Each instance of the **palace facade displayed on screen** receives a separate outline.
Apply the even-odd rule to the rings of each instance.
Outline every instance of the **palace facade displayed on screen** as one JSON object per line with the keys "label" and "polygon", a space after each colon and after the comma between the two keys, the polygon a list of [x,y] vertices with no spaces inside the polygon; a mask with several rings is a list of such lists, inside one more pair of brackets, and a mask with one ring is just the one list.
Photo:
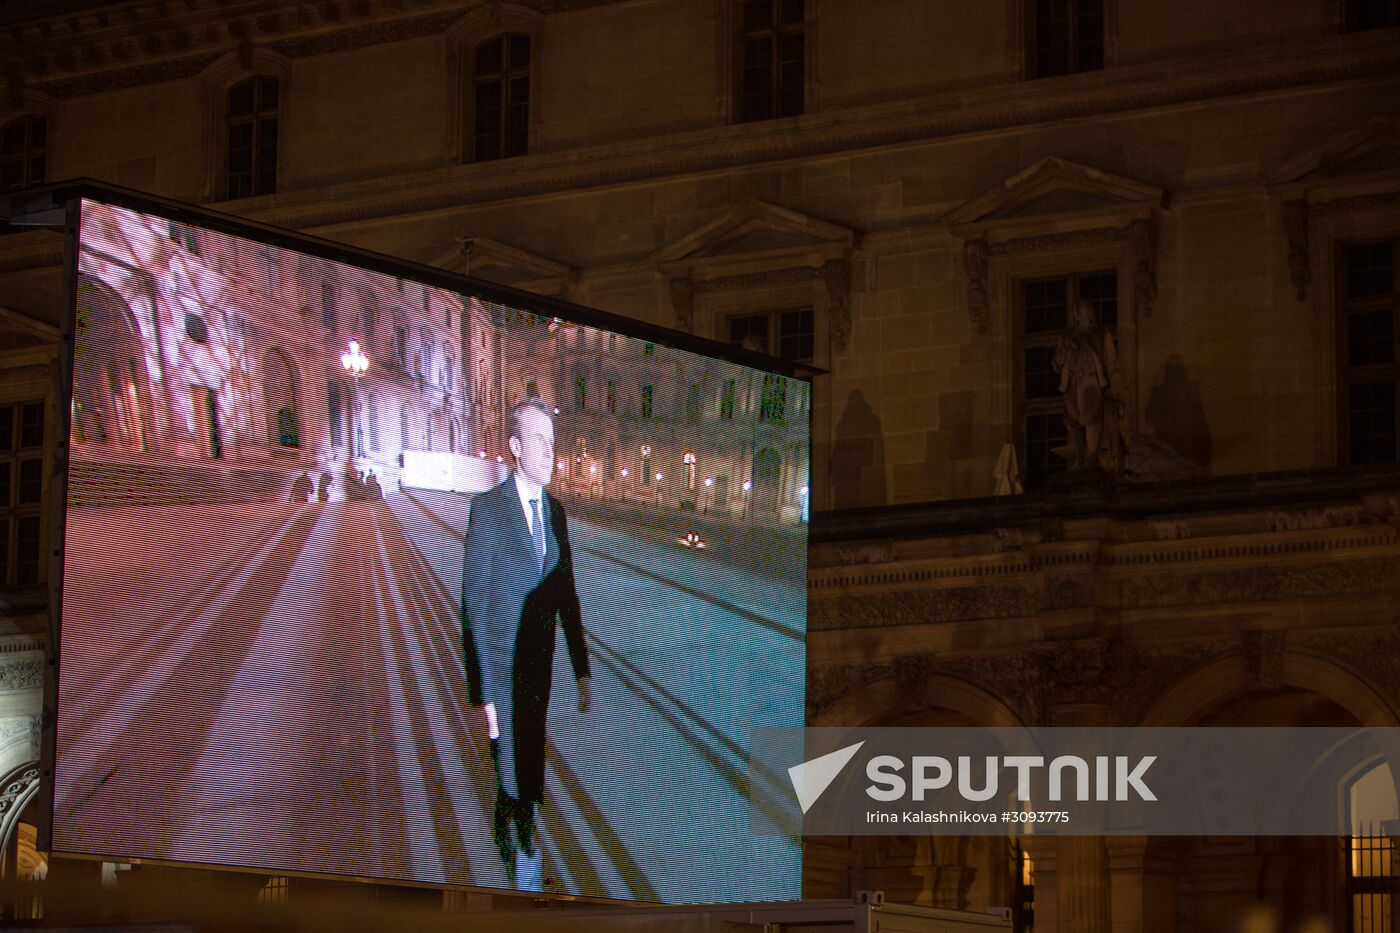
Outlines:
{"label": "palace facade displayed on screen", "polygon": [[[804,712],[809,385],[803,381],[107,203],[85,199],[81,212],[55,756],[53,846],[57,852],[493,888],[528,887],[495,842],[498,779],[478,680],[512,679],[504,717],[519,765],[533,748],[544,761],[536,820],[544,889],[575,895],[669,902],[797,899],[801,894],[799,841],[749,833],[748,738],[752,726],[801,726]],[[512,476],[511,407],[535,397],[521,453],[550,475],[540,582],[521,610],[506,597],[539,542]],[[516,507],[516,519],[486,519],[495,487]],[[514,641],[483,629],[513,611]],[[588,672],[591,704],[581,711],[579,672]],[[528,761],[511,784],[528,795]],[[580,611],[571,617],[566,576],[571,576]]]}

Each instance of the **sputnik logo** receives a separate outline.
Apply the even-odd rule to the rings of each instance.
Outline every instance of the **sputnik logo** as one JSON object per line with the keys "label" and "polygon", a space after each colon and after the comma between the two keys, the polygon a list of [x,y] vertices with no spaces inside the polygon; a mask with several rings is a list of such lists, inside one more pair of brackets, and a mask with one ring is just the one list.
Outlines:
{"label": "sputnik logo", "polygon": [[838,750],[804,762],[789,768],[788,772],[804,816],[865,743],[861,741]]}

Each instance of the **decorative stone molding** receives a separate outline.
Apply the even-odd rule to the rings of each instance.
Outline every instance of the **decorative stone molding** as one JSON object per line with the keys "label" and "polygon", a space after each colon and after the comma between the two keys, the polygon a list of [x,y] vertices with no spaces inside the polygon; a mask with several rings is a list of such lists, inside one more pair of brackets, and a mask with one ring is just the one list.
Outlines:
{"label": "decorative stone molding", "polygon": [[1157,247],[1156,225],[1152,217],[1131,221],[1127,228],[1127,238],[1132,250],[1135,265],[1133,276],[1135,308],[1140,316],[1146,317],[1151,315],[1157,292],[1156,267]]}
{"label": "decorative stone molding", "polygon": [[810,667],[807,697],[807,705],[810,721],[815,713],[846,694],[862,688],[892,674],[893,668],[889,663],[844,663]]}
{"label": "decorative stone molding", "polygon": [[928,624],[934,622],[1002,618],[1015,618],[1033,615],[1045,605],[1045,595],[1042,590],[1025,586],[986,584],[985,585],[940,589],[924,589],[893,593],[877,593],[810,600],[811,622],[812,631]]}
{"label": "decorative stone molding", "polygon": [[[21,798],[27,798],[28,792],[36,788],[39,782],[39,769],[37,763],[32,766],[25,768],[0,790],[0,820],[9,814]],[[10,822],[5,818],[6,823]]]}
{"label": "decorative stone molding", "polygon": [[1310,281],[1307,228],[1308,224],[1308,209],[1306,201],[1299,199],[1286,202],[1283,206],[1283,213],[1288,246],[1288,254],[1287,259],[1291,282],[1295,289],[1297,298],[1300,302],[1306,300]]}
{"label": "decorative stone molding", "polygon": [[1021,722],[1031,725],[1042,723],[1047,703],[1048,685],[1044,678],[1044,670],[1036,655],[1025,652],[990,655],[944,658],[937,664],[937,672],[959,679],[995,697],[1007,706]]}
{"label": "decorative stone molding", "polygon": [[920,697],[926,688],[928,676],[933,666],[929,655],[925,654],[898,655],[893,661],[893,677],[899,696],[912,699]]}
{"label": "decorative stone molding", "polygon": [[1224,570],[1128,577],[1121,582],[1120,606],[1127,609],[1151,609],[1206,603],[1269,601],[1344,595],[1358,592],[1379,593],[1400,593],[1400,557],[1377,557],[1347,562],[1298,565],[1294,564],[1233,568]]}
{"label": "decorative stone molding", "polygon": [[1400,628],[1393,624],[1356,629],[1312,631],[1300,631],[1289,635],[1295,650],[1303,651],[1331,662],[1351,671],[1375,690],[1393,709],[1400,711],[1400,665],[1395,664],[1395,658],[1400,657]]}
{"label": "decorative stone molding", "polygon": [[1265,515],[1265,524],[1268,531],[1277,531],[1305,530],[1360,525],[1372,516],[1365,505],[1359,504],[1313,509],[1281,510],[1268,511]]}
{"label": "decorative stone molding", "polygon": [[839,353],[845,351],[851,328],[850,292],[851,288],[851,264],[848,258],[826,260],[822,268],[822,274],[826,284],[829,302],[829,322],[831,342],[834,351]]}
{"label": "decorative stone molding", "polygon": [[1194,672],[1224,655],[1228,650],[1228,645],[1185,642],[1163,645],[1137,646],[1117,646],[1112,667],[1113,701],[1119,723],[1130,725],[1140,723],[1150,707],[1172,687]]}
{"label": "decorative stone molding", "polygon": [[688,277],[677,277],[669,280],[669,287],[670,297],[674,314],[674,325],[677,329],[687,332],[693,332],[694,298],[696,289],[694,281]]}
{"label": "decorative stone molding", "polygon": [[44,661],[39,658],[30,658],[0,664],[0,692],[12,692],[42,689],[43,681]]}

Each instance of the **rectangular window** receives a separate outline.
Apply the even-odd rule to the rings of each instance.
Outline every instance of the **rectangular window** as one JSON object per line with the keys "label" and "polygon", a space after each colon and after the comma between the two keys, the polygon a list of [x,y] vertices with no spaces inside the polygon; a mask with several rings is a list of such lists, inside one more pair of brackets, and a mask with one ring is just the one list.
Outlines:
{"label": "rectangular window", "polygon": [[0,405],[0,587],[34,586],[42,581],[42,504],[44,496],[44,454],[45,408],[42,400]]}
{"label": "rectangular window", "polygon": [[575,383],[575,410],[584,410],[587,406],[587,381],[585,376],[577,376]]}
{"label": "rectangular window", "polygon": [[1065,457],[1071,442],[1065,420],[1065,398],[1060,389],[1062,376],[1055,368],[1056,349],[1070,325],[1070,310],[1083,298],[1093,307],[1097,321],[1115,335],[1118,319],[1116,271],[1106,271],[1024,280],[1020,289],[1021,304],[1016,328],[1018,345],[1016,354],[1022,484],[1027,492],[1042,490],[1051,475],[1067,471],[1070,461]]}
{"label": "rectangular window", "polygon": [[1028,0],[1029,36],[1028,75],[1034,79],[1102,69],[1104,59],[1104,29],[1103,0]]}
{"label": "rectangular window", "polygon": [[736,384],[734,379],[725,380],[721,393],[720,408],[720,420],[733,420]]}
{"label": "rectangular window", "polygon": [[641,417],[644,419],[650,419],[653,415],[653,386],[649,384],[641,386]]}
{"label": "rectangular window", "polygon": [[0,128],[0,193],[8,193],[44,183],[47,175],[47,118],[39,115],[25,115],[10,121]]}
{"label": "rectangular window", "polygon": [[727,324],[727,338],[729,342],[758,352],[771,353],[796,362],[812,362],[815,347],[814,330],[814,310],[808,307],[734,316],[729,318]]}
{"label": "rectangular window", "polygon": [[610,379],[607,383],[606,391],[607,395],[607,409],[610,414],[615,414],[617,409],[616,386],[615,381]]}
{"label": "rectangular window", "polygon": [[1400,311],[1400,238],[1341,244],[1339,248],[1338,304],[1339,312],[1338,354],[1339,358],[1342,462],[1353,464],[1389,463],[1396,461],[1397,407],[1397,387],[1400,383],[1400,354],[1397,350],[1397,315]]}
{"label": "rectangular window", "polygon": [[738,50],[739,118],[745,122],[803,114],[805,102],[805,0],[741,0],[739,5],[740,29]]}
{"label": "rectangular window", "polygon": [[478,162],[526,154],[528,144],[530,89],[530,40],[528,36],[506,34],[490,40],[474,49],[470,92],[473,103],[470,136],[471,142],[470,161]]}

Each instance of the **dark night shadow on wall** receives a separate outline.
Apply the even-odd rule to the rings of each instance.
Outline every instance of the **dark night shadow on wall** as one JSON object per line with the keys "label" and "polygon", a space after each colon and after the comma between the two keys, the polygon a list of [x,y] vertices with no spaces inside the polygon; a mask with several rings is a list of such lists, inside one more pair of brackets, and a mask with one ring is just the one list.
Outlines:
{"label": "dark night shadow on wall", "polygon": [[881,422],[867,402],[862,391],[857,389],[850,393],[834,434],[834,444],[831,456],[831,470],[835,509],[885,504],[886,500],[884,445]]}
{"label": "dark night shadow on wall", "polygon": [[1212,441],[1197,381],[1190,378],[1181,355],[1173,354],[1165,362],[1160,379],[1151,391],[1144,414],[1146,425],[1151,429],[1153,438],[1169,446],[1186,459],[1204,468],[1209,468],[1212,457]]}

